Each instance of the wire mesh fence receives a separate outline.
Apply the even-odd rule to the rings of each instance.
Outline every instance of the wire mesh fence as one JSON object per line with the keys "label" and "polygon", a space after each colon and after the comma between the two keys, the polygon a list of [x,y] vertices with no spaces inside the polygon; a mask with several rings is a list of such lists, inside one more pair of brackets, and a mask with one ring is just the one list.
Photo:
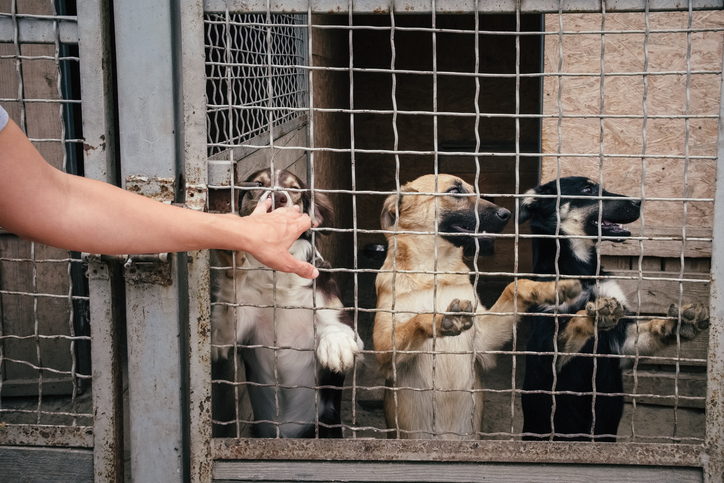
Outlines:
{"label": "wire mesh fence", "polygon": [[[291,62],[275,58],[268,48],[278,29],[289,29],[285,15],[206,14],[209,155],[227,164],[225,181],[212,184],[211,209],[244,213],[264,196],[318,215],[325,195],[338,217],[311,230],[293,253],[318,265],[323,277],[309,286],[263,268],[247,254],[220,254],[211,276],[217,280],[212,298],[213,416],[216,437],[301,437],[567,440],[703,444],[705,429],[708,305],[724,17],[717,11],[608,13],[604,10],[589,14],[407,15],[391,10],[381,15],[294,15],[294,37],[278,37],[291,48],[307,36],[306,53],[297,50]],[[349,366],[330,365],[324,331],[336,323],[353,331],[354,345],[335,338],[336,350],[354,355]],[[586,308],[586,300],[606,297],[625,305],[626,317]],[[301,115],[303,135],[281,128],[291,112]],[[262,74],[287,69],[277,85],[264,77],[266,87],[250,88]],[[259,41],[255,56],[236,57],[241,47]],[[611,212],[623,201],[637,216]],[[327,285],[330,275],[342,289],[338,296]],[[470,300],[474,317],[455,299]],[[571,176],[590,179],[575,189]],[[491,216],[503,219],[505,227],[491,225]],[[215,190],[226,204],[213,204]],[[340,414],[329,418],[330,406]]]}
{"label": "wire mesh fence", "polygon": [[[0,229],[0,421],[4,429],[5,443],[21,441],[25,444],[68,444],[70,440],[51,442],[53,431],[42,434],[34,430],[40,427],[49,429],[92,427],[91,401],[90,336],[87,283],[79,255],[23,240]],[[83,139],[80,109],[79,57],[77,41],[68,43],[65,26],[76,18],[73,4],[47,2],[43,4],[12,1],[3,3],[0,9],[0,104],[27,135],[46,160],[56,167],[70,173],[83,175]]]}

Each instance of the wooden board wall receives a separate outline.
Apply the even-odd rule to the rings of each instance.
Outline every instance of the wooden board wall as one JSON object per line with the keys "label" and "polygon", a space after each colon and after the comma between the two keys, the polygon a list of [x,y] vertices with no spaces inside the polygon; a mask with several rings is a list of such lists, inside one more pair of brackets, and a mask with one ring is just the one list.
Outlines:
{"label": "wooden board wall", "polygon": [[[594,157],[560,157],[560,176],[580,175],[599,180],[601,123],[594,117],[600,113],[600,80],[602,43],[600,34],[579,34],[563,36],[561,73],[595,74],[591,76],[544,77],[543,114],[557,116],[543,120],[542,133],[543,153],[594,154]],[[717,162],[713,159],[690,159],[687,168],[688,184],[684,184],[685,160],[668,158],[640,158],[644,148],[643,119],[609,118],[603,121],[603,184],[607,190],[631,196],[713,198]],[[680,235],[682,226],[686,226],[689,236],[710,235],[713,218],[712,202],[687,202],[684,222],[684,203],[669,201],[647,201],[644,205],[643,217],[646,235],[676,232]],[[646,107],[648,116],[684,116],[687,111],[686,75],[649,75]],[[643,115],[644,76],[640,75],[606,76],[604,83],[603,113],[611,115]],[[643,72],[645,67],[644,34],[605,34],[603,69],[605,73]],[[648,72],[686,72],[687,33],[650,33],[648,43]],[[646,155],[683,156],[686,152],[686,127],[684,119],[648,118],[646,122]],[[716,74],[693,74],[690,79],[689,112],[693,115],[719,115],[720,76]],[[691,34],[691,54],[690,67],[692,71],[715,71],[721,69],[722,38],[719,32],[696,32]],[[690,119],[688,155],[716,157],[717,119]],[[646,27],[644,15],[639,13],[615,13],[606,15],[605,30],[642,30]],[[562,16],[564,32],[601,30],[601,14],[571,14]],[[649,29],[686,29],[688,17],[686,12],[650,13]],[[559,72],[559,35],[548,35],[546,39],[544,69],[547,74]],[[692,28],[723,27],[724,11],[707,11],[693,13]],[[551,156],[542,159],[542,183],[554,179],[558,171],[558,158]],[[590,114],[591,118],[565,118],[561,120],[561,144],[558,135],[559,94],[562,114]],[[546,15],[546,32],[558,32],[558,15]],[[626,158],[615,158],[606,155],[631,155]],[[610,247],[607,253],[616,254],[616,248]],[[710,256],[707,251],[694,256]]]}

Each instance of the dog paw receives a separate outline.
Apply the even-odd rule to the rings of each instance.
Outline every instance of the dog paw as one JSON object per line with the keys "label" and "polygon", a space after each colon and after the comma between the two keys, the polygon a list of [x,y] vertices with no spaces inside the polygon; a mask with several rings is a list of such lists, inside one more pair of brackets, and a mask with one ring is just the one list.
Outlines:
{"label": "dog paw", "polygon": [[575,299],[579,296],[582,290],[582,285],[580,281],[571,279],[566,279],[564,280],[560,280],[557,287],[558,289],[559,300],[561,303],[573,301]]}
{"label": "dog paw", "polygon": [[463,314],[452,314],[444,315],[440,324],[440,334],[443,336],[455,336],[471,328],[474,320],[473,309],[473,303],[469,300],[464,300],[454,299],[449,305],[445,312],[463,312]]}
{"label": "dog paw", "polygon": [[601,297],[593,301],[588,302],[586,306],[586,312],[589,317],[594,318],[598,315],[598,329],[608,329],[616,325],[625,312],[625,309],[622,303],[613,297]]}
{"label": "dog paw", "polygon": [[317,349],[317,357],[322,366],[339,373],[344,373],[353,366],[355,357],[362,349],[362,342],[360,338],[355,336],[354,332],[350,328],[346,327],[342,328],[333,326],[329,326],[321,331],[319,342]]}
{"label": "dog paw", "polygon": [[[681,324],[679,332],[681,339],[686,340],[694,339],[699,333],[709,327],[709,312],[708,307],[700,303],[684,305],[681,309]],[[671,304],[668,311],[668,317],[678,318],[679,314],[679,310],[676,304]],[[677,320],[669,320],[670,324],[670,333],[665,335],[675,339],[676,335],[676,330]]]}

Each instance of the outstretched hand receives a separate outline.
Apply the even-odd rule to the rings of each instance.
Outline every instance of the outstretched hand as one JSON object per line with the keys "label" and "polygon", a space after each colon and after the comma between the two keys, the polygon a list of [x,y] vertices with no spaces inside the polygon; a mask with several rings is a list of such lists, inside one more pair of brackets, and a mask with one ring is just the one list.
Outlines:
{"label": "outstretched hand", "polygon": [[267,199],[259,204],[247,219],[253,232],[251,244],[244,249],[253,255],[259,261],[270,268],[284,272],[293,273],[305,278],[312,279],[319,275],[318,269],[306,262],[297,259],[289,253],[289,249],[299,236],[310,228],[312,224],[309,215],[300,213],[298,206],[284,207],[268,212],[272,205],[271,199]]}

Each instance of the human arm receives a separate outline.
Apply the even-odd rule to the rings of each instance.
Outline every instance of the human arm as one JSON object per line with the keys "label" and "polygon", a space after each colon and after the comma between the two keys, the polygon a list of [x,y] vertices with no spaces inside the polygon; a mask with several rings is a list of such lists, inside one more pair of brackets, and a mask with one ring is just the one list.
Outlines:
{"label": "human arm", "polygon": [[269,213],[270,203],[261,204],[250,216],[244,217],[228,214],[209,214],[167,205],[98,181],[67,174],[49,165],[13,121],[9,121],[6,127],[0,131],[0,226],[24,238],[64,249],[94,253],[118,254],[173,252],[213,248],[246,251],[271,268],[300,275],[306,278],[315,278],[319,271],[310,264],[297,260],[287,251],[292,243],[312,225],[308,215],[299,213],[298,208],[281,208]]}

